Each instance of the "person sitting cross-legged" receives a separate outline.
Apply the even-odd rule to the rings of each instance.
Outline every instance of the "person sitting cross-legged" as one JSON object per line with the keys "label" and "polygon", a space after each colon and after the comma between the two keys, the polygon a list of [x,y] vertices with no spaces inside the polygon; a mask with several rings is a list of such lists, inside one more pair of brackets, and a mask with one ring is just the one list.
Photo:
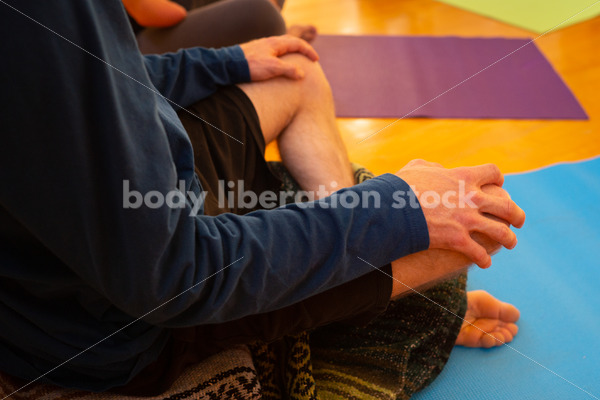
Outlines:
{"label": "person sitting cross-legged", "polygon": [[[2,53],[8,56],[0,69],[5,78],[0,113],[4,139],[0,151],[0,319],[0,370],[19,378],[93,391],[111,390],[131,394],[158,394],[170,385],[183,368],[233,344],[272,340],[339,321],[376,317],[397,297],[460,273],[472,262],[486,269],[498,247],[513,248],[518,240],[509,226],[521,227],[526,216],[502,188],[503,176],[494,164],[449,169],[417,159],[397,171],[355,185],[347,153],[336,126],[332,96],[314,50],[306,41],[286,34],[219,49],[191,48],[163,55],[141,56],[119,0],[94,1],[11,2],[1,8]],[[504,342],[515,334],[516,310],[486,295],[471,294],[466,318]],[[281,182],[264,158],[264,146],[276,140],[285,166],[303,190],[314,195],[314,202],[282,204],[277,199]],[[418,193],[459,193],[464,188],[474,206],[461,207],[458,196],[442,196],[450,202],[434,207],[421,207]],[[458,336],[458,344],[487,346],[496,342],[472,335],[467,325]]]}

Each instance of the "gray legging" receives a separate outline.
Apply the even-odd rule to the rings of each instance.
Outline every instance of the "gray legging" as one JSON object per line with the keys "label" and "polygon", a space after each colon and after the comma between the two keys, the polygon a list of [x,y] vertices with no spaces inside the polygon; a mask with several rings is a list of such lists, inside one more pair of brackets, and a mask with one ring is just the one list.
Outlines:
{"label": "gray legging", "polygon": [[[281,35],[286,32],[286,25],[278,9],[268,0],[176,0],[189,11],[187,17],[176,26],[168,28],[143,28],[133,22],[141,52],[145,54],[171,52],[184,48],[197,46],[208,47],[220,47],[243,43],[253,39],[270,36]],[[284,0],[278,0],[279,4],[283,5]]]}

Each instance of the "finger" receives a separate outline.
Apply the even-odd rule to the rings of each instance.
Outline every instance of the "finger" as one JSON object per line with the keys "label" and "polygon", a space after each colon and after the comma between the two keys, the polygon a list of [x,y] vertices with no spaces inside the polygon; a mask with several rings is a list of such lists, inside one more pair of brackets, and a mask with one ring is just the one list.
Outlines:
{"label": "finger", "polygon": [[494,221],[500,222],[504,224],[505,226],[510,227],[510,223],[507,221],[503,219],[488,213],[484,212],[482,212],[482,215]]}
{"label": "finger", "polygon": [[409,161],[406,166],[416,167],[416,166],[437,167],[442,168],[444,167],[440,164],[435,162],[431,162],[421,159],[414,159],[410,161]]}
{"label": "finger", "polygon": [[466,256],[482,269],[485,269],[491,266],[491,257],[484,248],[476,242],[468,235],[464,242],[456,244],[452,250],[458,251]]}
{"label": "finger", "polygon": [[504,220],[508,222],[512,225],[518,228],[522,227],[525,221],[525,213],[515,202],[504,196],[500,197],[484,193],[482,196],[482,200],[479,206],[480,211],[487,213]]}
{"label": "finger", "polygon": [[278,56],[282,56],[289,53],[298,53],[302,54],[308,58],[313,61],[317,61],[319,57],[316,51],[313,47],[304,40],[290,35],[282,35],[276,43],[275,47],[276,55]]}
{"label": "finger", "polygon": [[[480,166],[470,167],[465,168],[469,171],[467,176],[472,176],[479,187],[489,184],[494,184],[501,187],[504,182],[504,177],[498,167],[494,164],[485,164]],[[465,170],[464,166],[463,168],[458,169]]]}
{"label": "finger", "polygon": [[505,248],[510,249],[514,248],[517,243],[517,238],[515,233],[507,227],[504,223],[495,221],[491,219],[482,216],[480,222],[474,230],[488,236],[488,237],[504,246]]}
{"label": "finger", "polygon": [[304,77],[304,73],[302,69],[295,64],[278,59],[278,61],[273,71],[276,77],[282,75],[288,78],[298,80],[296,79],[301,79]]}
{"label": "finger", "polygon": [[506,190],[499,186],[495,184],[489,184],[481,186],[481,189],[484,193],[495,196],[509,199],[511,198],[509,194]]}

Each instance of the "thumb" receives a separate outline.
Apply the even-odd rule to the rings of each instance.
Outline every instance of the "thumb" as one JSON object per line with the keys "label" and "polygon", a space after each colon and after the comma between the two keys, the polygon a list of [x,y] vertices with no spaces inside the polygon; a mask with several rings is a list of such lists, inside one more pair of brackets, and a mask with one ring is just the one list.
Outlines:
{"label": "thumb", "polygon": [[280,74],[288,78],[297,80],[304,78],[304,72],[301,68],[294,64],[280,60],[279,67]]}

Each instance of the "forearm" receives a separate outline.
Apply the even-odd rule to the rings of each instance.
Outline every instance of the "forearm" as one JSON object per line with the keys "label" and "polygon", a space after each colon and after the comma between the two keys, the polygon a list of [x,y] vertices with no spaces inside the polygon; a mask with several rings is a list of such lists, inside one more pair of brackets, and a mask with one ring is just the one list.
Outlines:
{"label": "forearm", "polygon": [[178,105],[185,107],[207,97],[216,91],[219,86],[225,86],[250,81],[250,75],[247,62],[243,52],[239,46],[233,46],[217,49],[194,48],[181,50],[175,53],[168,53],[160,55],[144,55],[144,62],[151,81],[161,94]]}
{"label": "forearm", "polygon": [[[458,275],[463,272],[472,265],[472,261],[464,255],[455,251],[440,249],[431,249],[403,257],[392,262],[393,285],[392,294],[393,299],[417,292],[421,292],[435,285],[440,282],[451,278]],[[492,255],[498,251],[501,247],[498,243],[483,235],[474,233],[473,238],[487,250],[488,254]]]}
{"label": "forearm", "polygon": [[430,249],[401,258],[392,262],[393,285],[391,298],[394,299],[417,292],[421,293],[431,287],[440,282],[451,278],[459,274],[469,267],[473,263],[465,256],[455,251],[436,249]]}
{"label": "forearm", "polygon": [[[179,293],[210,276],[210,281],[196,287],[147,318],[153,323],[168,326],[204,323],[217,323],[284,307],[372,271],[371,267],[360,259],[365,259],[374,265],[385,265],[393,259],[427,248],[427,234],[420,210],[393,208],[392,193],[404,184],[392,176],[371,180],[336,194],[352,191],[360,194],[377,189],[381,194],[381,207],[363,208],[330,207],[336,196],[319,201],[311,209],[299,204],[269,211],[260,211],[242,216],[224,214],[217,217],[199,217],[193,234],[186,233],[188,229],[183,227],[169,242],[177,244],[163,260],[163,265],[154,268],[161,276],[156,276],[154,285],[145,285],[141,293],[124,292],[118,289],[113,291],[119,297],[117,301],[136,315],[151,307],[155,295],[149,292],[148,287],[157,287],[164,293]],[[114,287],[114,282],[107,279],[106,283]],[[187,225],[189,218],[184,218],[181,222]],[[219,270],[231,264],[224,272]]]}

